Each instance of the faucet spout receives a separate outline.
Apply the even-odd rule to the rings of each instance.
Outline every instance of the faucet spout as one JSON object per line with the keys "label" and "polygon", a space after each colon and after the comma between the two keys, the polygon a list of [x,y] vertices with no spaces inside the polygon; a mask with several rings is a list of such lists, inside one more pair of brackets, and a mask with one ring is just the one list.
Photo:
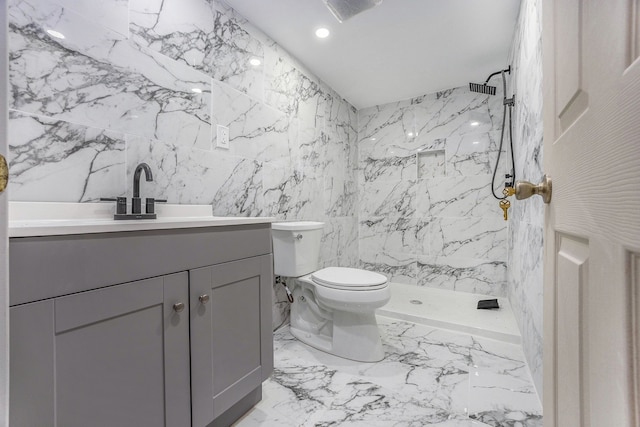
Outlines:
{"label": "faucet spout", "polygon": [[145,174],[145,178],[147,182],[153,181],[153,176],[149,165],[145,163],[140,163],[136,168],[134,173],[134,177],[133,198],[140,198],[140,177],[144,169]]}

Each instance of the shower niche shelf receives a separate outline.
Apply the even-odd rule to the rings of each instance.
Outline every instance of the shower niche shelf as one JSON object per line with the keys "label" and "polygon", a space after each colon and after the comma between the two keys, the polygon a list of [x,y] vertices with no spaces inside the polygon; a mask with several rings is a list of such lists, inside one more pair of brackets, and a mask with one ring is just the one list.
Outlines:
{"label": "shower niche shelf", "polygon": [[445,152],[444,148],[439,150],[426,150],[417,153],[417,166],[418,168],[417,173],[418,179],[441,177],[445,177]]}

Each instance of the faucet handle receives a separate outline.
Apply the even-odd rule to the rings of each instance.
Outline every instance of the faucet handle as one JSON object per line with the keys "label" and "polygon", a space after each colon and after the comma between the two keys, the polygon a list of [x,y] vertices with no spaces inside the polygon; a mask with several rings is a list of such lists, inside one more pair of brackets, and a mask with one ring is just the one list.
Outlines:
{"label": "faucet handle", "polygon": [[168,201],[166,199],[162,199],[146,198],[145,201],[146,209],[146,213],[149,214],[154,214],[155,212],[155,204],[156,202],[160,203],[164,203]]}

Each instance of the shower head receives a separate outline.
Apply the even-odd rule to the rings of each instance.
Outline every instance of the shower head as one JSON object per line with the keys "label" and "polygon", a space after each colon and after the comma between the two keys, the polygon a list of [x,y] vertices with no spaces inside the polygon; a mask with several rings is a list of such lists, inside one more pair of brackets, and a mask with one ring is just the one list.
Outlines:
{"label": "shower head", "polygon": [[341,23],[354,16],[366,10],[374,7],[380,4],[383,0],[324,0],[325,4],[337,20]]}
{"label": "shower head", "polygon": [[[493,77],[500,74],[509,73],[509,75],[511,71],[511,67],[509,64],[508,68],[503,70],[492,73],[486,80],[484,84],[473,83],[469,83],[470,91],[485,94],[491,95],[495,95],[496,91],[496,86],[490,86],[487,84],[490,80]],[[503,77],[503,86],[505,83]]]}
{"label": "shower head", "polygon": [[496,91],[496,87],[487,85],[488,84],[469,83],[469,85],[470,91],[480,93],[482,94],[495,95]]}

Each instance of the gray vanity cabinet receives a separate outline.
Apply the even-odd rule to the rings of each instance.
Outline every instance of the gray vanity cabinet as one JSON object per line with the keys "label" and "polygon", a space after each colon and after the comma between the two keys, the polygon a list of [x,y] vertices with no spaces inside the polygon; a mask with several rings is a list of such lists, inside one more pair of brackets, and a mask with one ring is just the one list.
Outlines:
{"label": "gray vanity cabinet", "polygon": [[12,238],[10,244],[10,421],[12,427],[56,426],[73,427],[148,427],[228,426],[261,399],[261,382],[270,375],[273,365],[272,324],[271,320],[272,258],[270,223],[250,225]]}
{"label": "gray vanity cabinet", "polygon": [[184,427],[190,425],[189,372],[189,327],[188,310],[177,313],[172,306],[188,301],[188,274],[184,272],[16,306],[10,308],[11,344],[11,400],[10,425],[15,427],[56,425],[65,427],[166,426]]}
{"label": "gray vanity cabinet", "polygon": [[[271,328],[265,328],[271,321],[271,306],[272,258],[270,254],[193,270],[189,271],[190,281],[192,396],[193,427],[204,427],[224,413],[244,397],[255,391],[270,374],[273,364],[273,348]],[[236,416],[231,415],[230,422]]]}

